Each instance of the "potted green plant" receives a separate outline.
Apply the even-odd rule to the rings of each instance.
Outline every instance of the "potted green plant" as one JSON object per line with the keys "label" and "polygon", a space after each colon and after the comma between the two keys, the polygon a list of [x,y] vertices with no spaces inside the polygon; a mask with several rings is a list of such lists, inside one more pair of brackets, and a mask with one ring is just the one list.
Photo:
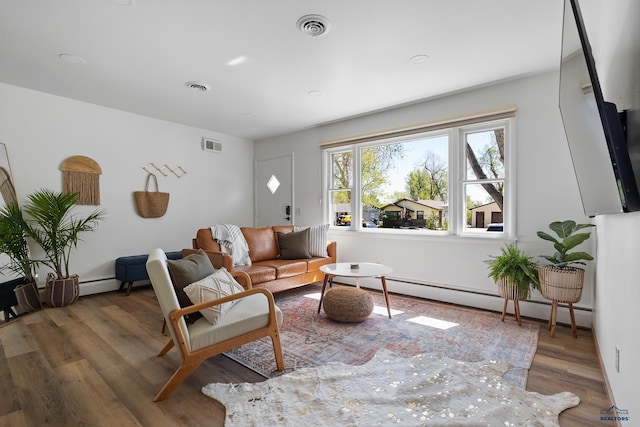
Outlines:
{"label": "potted green plant", "polygon": [[69,274],[69,263],[72,250],[77,247],[82,233],[93,231],[104,217],[104,210],[95,210],[86,216],[74,215],[73,210],[77,203],[79,197],[78,193],[61,193],[46,189],[41,189],[29,195],[23,209],[26,215],[27,235],[44,251],[44,258],[35,261],[50,268],[53,272],[48,274],[46,278],[44,300],[47,304],[58,307],[68,305],[76,301],[79,295],[79,278],[77,274]]}
{"label": "potted green plant", "polygon": [[539,271],[541,291],[545,298],[562,302],[579,302],[581,295],[584,278],[584,269],[574,265],[586,265],[585,261],[594,260],[589,253],[582,251],[569,252],[589,238],[591,232],[577,232],[595,225],[591,224],[578,224],[572,220],[556,221],[549,224],[549,228],[556,234],[557,238],[543,231],[538,231],[537,235],[542,239],[552,242],[556,252],[552,255],[540,255],[551,264],[539,266]]}
{"label": "potted green plant", "polygon": [[523,252],[514,244],[506,244],[501,250],[501,254],[497,256],[491,256],[486,262],[489,267],[488,277],[492,278],[498,286],[498,294],[505,299],[502,315],[502,321],[504,321],[508,302],[510,300],[514,301],[514,306],[516,318],[519,324],[521,324],[519,305],[518,300],[526,300],[530,298],[531,289],[539,289],[537,264],[533,259],[533,257]]}
{"label": "potted green plant", "polygon": [[538,266],[538,270],[541,294],[547,299],[552,300],[552,312],[549,326],[554,336],[557,307],[557,303],[567,303],[569,307],[574,337],[578,337],[573,310],[573,303],[580,301],[584,282],[584,269],[574,265],[586,265],[585,261],[590,261],[594,259],[589,253],[582,251],[569,252],[588,239],[591,233],[578,231],[595,226],[591,224],[578,224],[572,220],[556,221],[549,224],[549,229],[553,231],[557,238],[543,231],[538,231],[537,234],[541,239],[552,242],[556,253],[552,255],[540,255],[551,264]]}
{"label": "potted green plant", "polygon": [[6,254],[8,258],[8,262],[4,265],[0,266],[0,271],[8,271],[23,279],[23,283],[15,287],[14,291],[18,305],[23,312],[29,312],[36,311],[42,308],[40,296],[35,277],[34,270],[35,263],[31,259],[26,238],[26,224],[23,217],[22,211],[17,202],[10,202],[0,210],[0,253]]}
{"label": "potted green plant", "polygon": [[501,250],[501,254],[497,256],[490,256],[489,260],[485,261],[489,266],[488,277],[492,278],[502,289],[504,284],[504,291],[500,290],[501,296],[508,296],[512,299],[527,300],[530,296],[531,289],[539,289],[537,269],[538,265],[533,259],[533,257],[523,252],[514,244],[506,244]]}

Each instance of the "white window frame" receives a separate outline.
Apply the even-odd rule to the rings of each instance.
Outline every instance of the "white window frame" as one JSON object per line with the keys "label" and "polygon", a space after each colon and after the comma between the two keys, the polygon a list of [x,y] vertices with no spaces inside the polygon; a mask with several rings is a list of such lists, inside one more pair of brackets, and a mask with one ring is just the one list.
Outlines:
{"label": "white window frame", "polygon": [[[332,147],[322,149],[323,199],[323,221],[331,224],[331,228],[337,230],[387,234],[397,234],[421,236],[450,236],[491,239],[515,239],[516,221],[515,197],[516,177],[513,166],[516,158],[515,117],[510,117],[467,125],[453,126],[444,130],[417,133],[413,135],[393,138],[386,138],[382,136],[376,140]],[[360,179],[361,168],[360,161],[360,148],[385,143],[396,143],[427,136],[431,136],[445,133],[449,135],[448,186],[449,210],[448,215],[448,229],[444,231],[424,230],[425,231],[389,229],[362,228],[361,184]],[[466,172],[465,133],[488,131],[502,126],[505,132],[504,189],[503,222],[504,232],[481,232],[466,228],[466,203],[464,195],[464,185],[474,181],[466,180]],[[337,189],[331,189],[331,155],[336,152],[352,151],[353,161],[353,180],[351,189],[351,227],[335,227],[330,213],[331,207],[331,193]]]}

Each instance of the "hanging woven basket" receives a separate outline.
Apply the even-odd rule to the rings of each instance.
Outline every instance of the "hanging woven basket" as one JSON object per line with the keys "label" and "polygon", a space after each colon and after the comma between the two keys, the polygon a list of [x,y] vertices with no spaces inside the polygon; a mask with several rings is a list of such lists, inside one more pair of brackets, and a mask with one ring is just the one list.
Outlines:
{"label": "hanging woven basket", "polygon": [[566,267],[561,269],[553,266],[539,266],[538,271],[541,295],[547,299],[563,303],[575,303],[580,301],[584,282],[584,269],[573,267]]}

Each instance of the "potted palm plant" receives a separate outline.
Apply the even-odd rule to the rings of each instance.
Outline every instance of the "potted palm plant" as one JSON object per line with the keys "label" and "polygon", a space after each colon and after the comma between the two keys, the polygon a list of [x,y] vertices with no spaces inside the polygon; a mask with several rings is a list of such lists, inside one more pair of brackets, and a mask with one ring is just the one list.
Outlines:
{"label": "potted palm plant", "polygon": [[582,251],[569,252],[588,239],[591,233],[578,231],[595,226],[591,224],[578,224],[572,220],[556,221],[549,224],[549,228],[555,233],[557,238],[543,231],[538,231],[537,234],[541,239],[552,242],[556,253],[552,255],[540,255],[551,264],[538,266],[538,270],[541,294],[547,299],[552,300],[552,311],[549,328],[553,337],[558,303],[568,303],[574,337],[577,337],[577,330],[575,326],[575,319],[572,305],[580,300],[584,283],[584,269],[574,265],[586,265],[585,261],[594,260],[589,253]]}
{"label": "potted palm plant", "polygon": [[538,275],[537,268],[538,266],[531,256],[523,252],[514,244],[506,244],[501,250],[501,254],[497,256],[490,256],[489,260],[484,261],[489,265],[488,277],[492,278],[498,286],[498,294],[505,299],[502,315],[502,321],[504,321],[508,302],[510,300],[514,301],[514,308],[517,321],[521,324],[518,300],[526,300],[530,298],[531,289],[539,289]]}
{"label": "potted palm plant", "polygon": [[16,275],[22,279],[22,283],[14,288],[14,291],[18,305],[23,312],[29,312],[36,311],[42,308],[40,296],[35,277],[34,270],[35,263],[31,259],[26,238],[26,224],[22,215],[22,211],[17,202],[11,202],[3,207],[0,211],[0,253],[6,254],[8,258],[8,262],[4,265],[0,266],[0,271],[8,271]]}
{"label": "potted palm plant", "polygon": [[79,193],[61,193],[46,189],[41,189],[29,195],[24,206],[24,211],[26,215],[27,235],[44,251],[44,258],[35,261],[50,268],[54,272],[48,273],[45,284],[44,302],[50,305],[58,307],[71,304],[76,301],[79,295],[79,278],[77,274],[69,274],[69,263],[72,250],[77,247],[82,233],[93,231],[99,222],[104,219],[104,211],[96,210],[85,216],[76,215],[72,212],[78,201]]}

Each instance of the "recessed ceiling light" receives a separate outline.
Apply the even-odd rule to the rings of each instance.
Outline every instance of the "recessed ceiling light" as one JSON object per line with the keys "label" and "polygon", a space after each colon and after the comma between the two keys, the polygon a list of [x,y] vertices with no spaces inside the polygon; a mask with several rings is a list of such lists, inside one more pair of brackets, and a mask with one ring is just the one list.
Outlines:
{"label": "recessed ceiling light", "polygon": [[421,55],[416,55],[410,58],[409,61],[412,64],[417,65],[425,63],[429,58],[429,56],[428,55],[420,54]]}
{"label": "recessed ceiling light", "polygon": [[79,56],[68,54],[60,54],[59,57],[62,60],[68,63],[77,64],[82,64],[86,62],[87,61],[83,58]]}
{"label": "recessed ceiling light", "polygon": [[317,90],[312,90],[308,92],[308,94],[309,96],[318,97],[322,95],[321,91]]}
{"label": "recessed ceiling light", "polygon": [[206,92],[206,91],[210,90],[210,85],[206,83],[198,81],[189,81],[185,83],[185,86],[191,89],[202,92]]}

